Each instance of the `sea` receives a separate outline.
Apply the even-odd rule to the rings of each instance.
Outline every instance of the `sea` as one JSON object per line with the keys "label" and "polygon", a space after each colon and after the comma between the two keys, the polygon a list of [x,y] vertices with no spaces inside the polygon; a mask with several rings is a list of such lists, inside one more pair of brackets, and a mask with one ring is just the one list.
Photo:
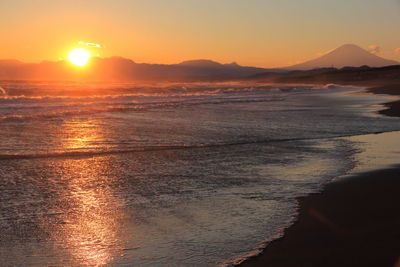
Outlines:
{"label": "sea", "polygon": [[400,119],[381,116],[377,112],[388,99],[365,93],[362,88],[336,85],[286,85],[235,83],[194,83],[190,84],[162,83],[137,84],[127,83],[74,83],[1,81],[0,89],[0,266],[231,266],[257,253],[270,241],[282,235],[282,231],[296,220],[297,198],[318,191],[327,183],[350,172],[359,164],[356,155],[364,149],[361,143],[346,137],[369,135],[400,130]]}

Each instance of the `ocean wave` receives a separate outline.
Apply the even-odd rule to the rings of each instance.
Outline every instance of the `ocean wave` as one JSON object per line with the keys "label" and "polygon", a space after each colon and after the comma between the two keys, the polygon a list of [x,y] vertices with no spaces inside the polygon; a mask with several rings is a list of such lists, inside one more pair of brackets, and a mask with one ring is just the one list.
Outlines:
{"label": "ocean wave", "polygon": [[[0,121],[16,121],[42,119],[50,119],[59,117],[63,118],[67,116],[82,115],[91,115],[109,112],[113,113],[116,112],[125,112],[140,111],[158,108],[175,108],[199,105],[213,105],[233,103],[253,103],[277,101],[281,101],[285,98],[281,96],[277,97],[269,97],[260,96],[256,97],[229,97],[206,98],[184,99],[180,101],[171,99],[167,101],[140,102],[136,101],[124,102],[119,102],[109,103],[105,102],[73,103],[66,103],[62,105],[58,105],[45,107],[41,106],[33,105],[18,107],[20,108],[13,107],[14,111],[13,114],[0,116]],[[31,110],[44,109],[42,112],[32,114]],[[17,111],[26,110],[27,112],[18,114]],[[82,110],[82,106],[86,107]],[[6,110],[10,110],[7,107]]]}
{"label": "ocean wave", "polygon": [[146,86],[134,85],[129,84],[125,85],[105,84],[57,84],[16,83],[10,83],[6,84],[2,83],[2,90],[0,90],[0,100],[27,99],[37,100],[60,99],[79,99],[114,98],[130,96],[196,96],[234,94],[243,94],[250,93],[257,94],[262,93],[285,92],[296,92],[310,90],[311,86],[279,86],[258,84],[254,85],[246,84],[182,84]]}
{"label": "ocean wave", "polygon": [[135,153],[141,152],[162,151],[176,150],[195,149],[218,148],[223,148],[236,146],[269,144],[291,142],[305,142],[315,140],[322,140],[336,138],[342,138],[354,136],[358,136],[368,134],[381,134],[391,131],[384,131],[386,132],[365,133],[341,135],[323,136],[312,137],[272,139],[256,140],[249,140],[236,142],[220,143],[204,143],[188,145],[164,145],[142,146],[133,147],[128,149],[114,149],[93,151],[67,151],[43,153],[23,154],[0,154],[0,160],[30,159],[45,158],[64,158],[87,157],[103,156],[107,155]]}

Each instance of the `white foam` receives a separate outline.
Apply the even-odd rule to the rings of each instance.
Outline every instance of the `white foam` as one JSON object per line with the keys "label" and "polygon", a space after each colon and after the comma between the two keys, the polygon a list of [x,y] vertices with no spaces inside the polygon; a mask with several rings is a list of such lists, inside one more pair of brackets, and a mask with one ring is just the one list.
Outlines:
{"label": "white foam", "polygon": [[7,95],[7,94],[6,90],[2,87],[0,85],[0,91],[3,95]]}

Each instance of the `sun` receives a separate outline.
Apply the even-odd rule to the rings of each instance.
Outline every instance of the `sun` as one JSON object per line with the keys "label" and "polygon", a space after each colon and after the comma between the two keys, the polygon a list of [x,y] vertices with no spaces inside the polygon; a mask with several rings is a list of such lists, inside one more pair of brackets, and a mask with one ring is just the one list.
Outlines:
{"label": "sun", "polygon": [[73,64],[81,67],[86,65],[91,57],[91,53],[87,50],[82,48],[74,48],[68,55],[68,60]]}

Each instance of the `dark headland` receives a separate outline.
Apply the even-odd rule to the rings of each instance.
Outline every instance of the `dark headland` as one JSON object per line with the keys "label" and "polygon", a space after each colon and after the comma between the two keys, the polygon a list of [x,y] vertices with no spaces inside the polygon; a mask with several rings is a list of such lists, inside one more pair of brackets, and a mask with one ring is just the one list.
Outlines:
{"label": "dark headland", "polygon": [[[269,243],[261,254],[245,261],[239,266],[246,267],[264,266],[269,267],[332,267],[352,266],[400,267],[400,166],[363,173],[326,185],[322,192],[303,197],[298,199],[299,207],[297,221],[284,231],[283,237]],[[373,87],[367,90],[372,93],[381,94],[400,95],[400,85],[393,83],[387,85]],[[388,108],[379,113],[390,116],[400,116],[400,100],[384,104]]]}

